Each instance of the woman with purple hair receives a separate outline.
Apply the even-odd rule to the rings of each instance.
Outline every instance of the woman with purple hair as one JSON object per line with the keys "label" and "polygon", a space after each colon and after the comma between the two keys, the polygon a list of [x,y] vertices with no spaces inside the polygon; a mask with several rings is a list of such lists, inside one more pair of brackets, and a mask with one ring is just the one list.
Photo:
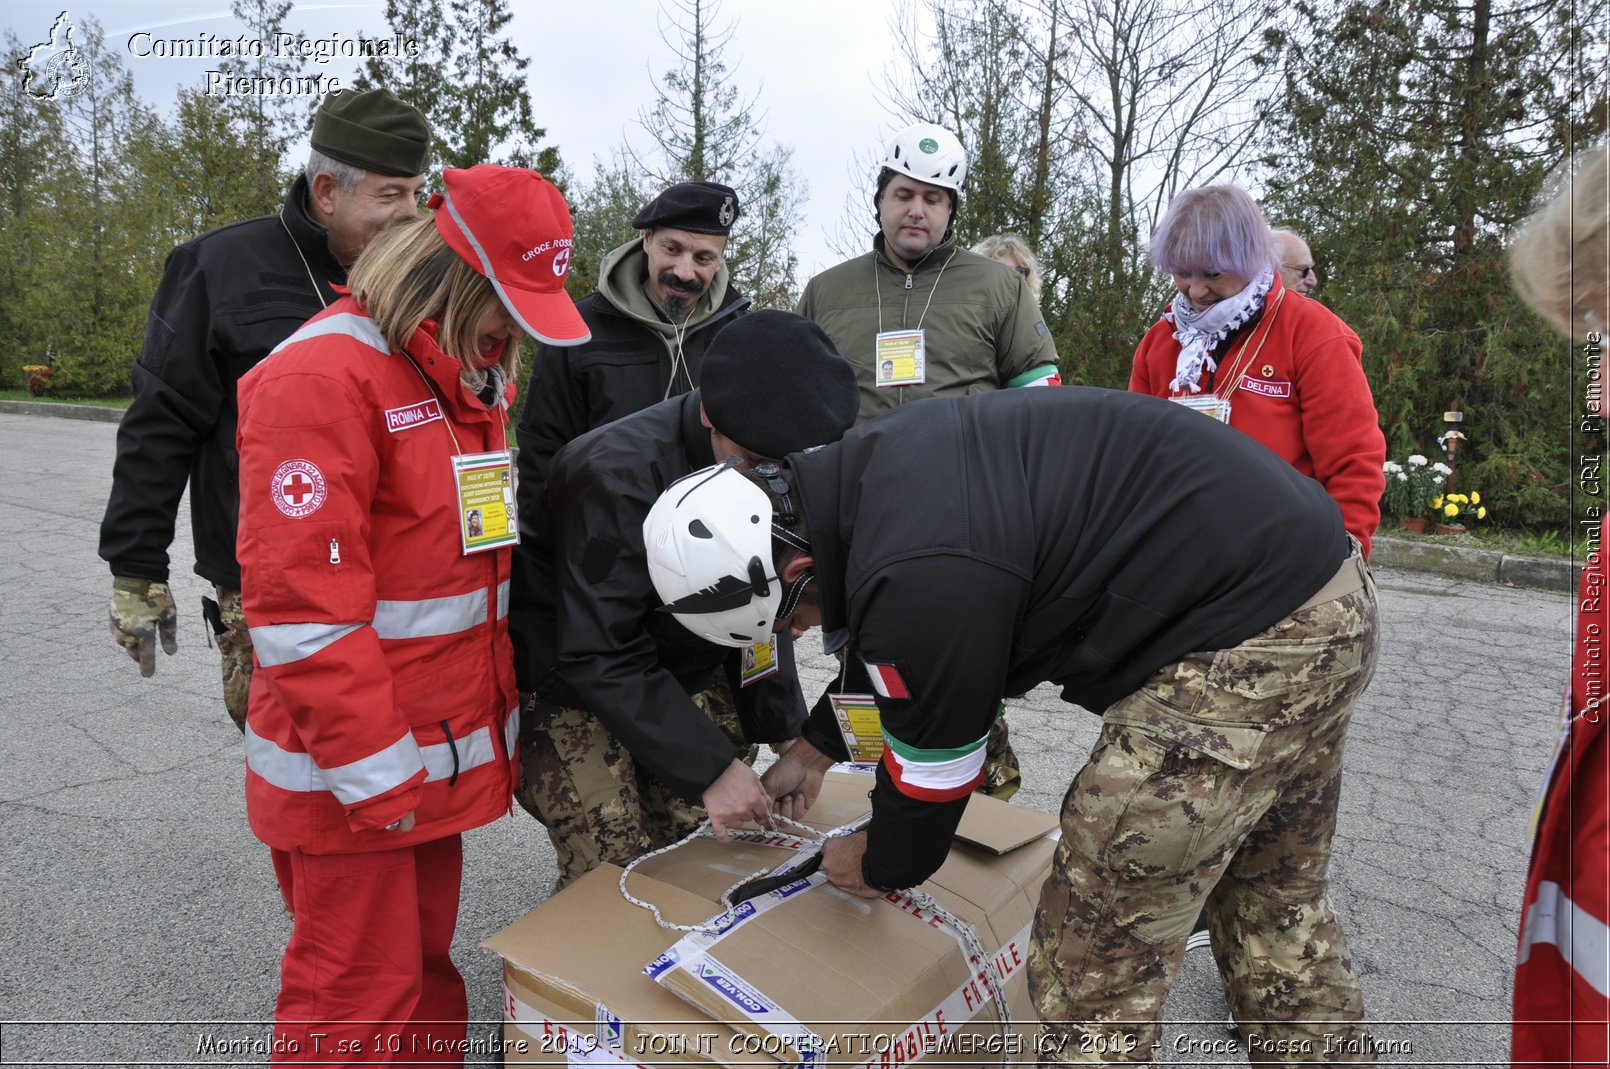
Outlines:
{"label": "woman with purple hair", "polygon": [[1129,390],[1176,400],[1222,420],[1252,436],[1324,486],[1340,508],[1347,531],[1359,541],[1366,556],[1379,521],[1386,445],[1361,360],[1362,348],[1357,334],[1318,301],[1291,298],[1280,277],[1281,260],[1271,231],[1257,203],[1240,187],[1224,184],[1189,189],[1175,196],[1152,238],[1150,257],[1155,268],[1170,275],[1178,292],[1160,320],[1146,333],[1135,354]]}

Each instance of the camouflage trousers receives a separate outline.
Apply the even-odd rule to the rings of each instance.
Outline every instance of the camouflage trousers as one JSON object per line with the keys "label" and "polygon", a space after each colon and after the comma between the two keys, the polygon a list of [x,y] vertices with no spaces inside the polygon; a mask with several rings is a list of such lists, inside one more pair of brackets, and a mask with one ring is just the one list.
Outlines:
{"label": "camouflage trousers", "polygon": [[1353,705],[1373,675],[1378,639],[1374,584],[1356,556],[1351,593],[1308,605],[1234,648],[1186,657],[1159,670],[1136,691],[1107,710],[1098,744],[1066,794],[1061,815],[1062,838],[1034,922],[1029,983],[1043,1026],[1041,1064],[1151,1064],[1157,1059],[1163,1003],[1178,971],[1194,920],[1206,904],[1215,958],[1252,1065],[1375,1064],[1374,1045],[1364,1026],[1364,1008],[1342,928],[1328,896],[1327,873],[1340,793],[1344,737]]}
{"label": "camouflage trousers", "polygon": [[241,592],[214,584],[218,599],[215,605],[204,599],[204,615],[220,654],[224,702],[228,713],[237,728],[244,733],[253,665],[253,647],[243,612]]}
{"label": "camouflage trousers", "polygon": [[[650,775],[590,711],[537,703],[522,716],[520,745],[523,777],[515,795],[521,806],[545,826],[556,851],[559,873],[555,892],[604,862],[623,865],[644,854],[687,836],[706,818],[703,807],[681,797]],[[758,748],[745,744],[730,689],[724,679],[689,696],[740,749],[739,758],[752,765]]]}
{"label": "camouflage trousers", "polygon": [[1017,757],[1011,743],[1006,715],[1006,706],[1003,700],[986,742],[986,751],[983,780],[977,791],[1004,801],[1010,799],[1021,788],[1021,774]]}

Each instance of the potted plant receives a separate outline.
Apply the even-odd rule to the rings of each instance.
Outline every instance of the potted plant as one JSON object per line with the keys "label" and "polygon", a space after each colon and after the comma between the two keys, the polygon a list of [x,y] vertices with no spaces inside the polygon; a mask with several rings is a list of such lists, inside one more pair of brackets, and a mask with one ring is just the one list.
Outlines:
{"label": "potted plant", "polygon": [[1433,513],[1433,501],[1439,499],[1451,469],[1440,462],[1434,464],[1421,454],[1410,454],[1403,463],[1388,459],[1384,464],[1385,486],[1382,501],[1383,511],[1397,518],[1400,526],[1409,533],[1423,533],[1429,516]]}
{"label": "potted plant", "polygon": [[1472,491],[1468,493],[1450,493],[1436,497],[1432,502],[1433,514],[1437,521],[1436,534],[1449,535],[1461,533],[1487,517],[1488,511],[1479,492]]}
{"label": "potted plant", "polygon": [[53,369],[49,364],[26,364],[21,366],[21,371],[25,377],[28,390],[31,395],[36,397],[47,396],[50,392]]}

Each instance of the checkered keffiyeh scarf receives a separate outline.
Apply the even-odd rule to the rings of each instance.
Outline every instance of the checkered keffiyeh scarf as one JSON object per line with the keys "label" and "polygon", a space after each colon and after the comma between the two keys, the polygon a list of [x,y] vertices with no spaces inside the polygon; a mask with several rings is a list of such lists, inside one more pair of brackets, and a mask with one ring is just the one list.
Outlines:
{"label": "checkered keffiyeh scarf", "polygon": [[1218,367],[1210,352],[1231,332],[1248,321],[1262,309],[1264,296],[1273,280],[1273,268],[1266,267],[1256,278],[1234,296],[1217,302],[1200,311],[1193,308],[1184,294],[1176,295],[1163,317],[1175,326],[1173,337],[1182,347],[1176,363],[1176,374],[1169,386],[1173,392],[1201,393],[1198,382],[1204,370],[1213,371]]}

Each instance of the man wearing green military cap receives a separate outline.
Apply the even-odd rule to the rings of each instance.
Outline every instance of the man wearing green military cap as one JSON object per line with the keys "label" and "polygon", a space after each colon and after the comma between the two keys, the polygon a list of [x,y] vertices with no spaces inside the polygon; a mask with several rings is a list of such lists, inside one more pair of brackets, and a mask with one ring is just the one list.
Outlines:
{"label": "man wearing green military cap", "polygon": [[331,94],[314,118],[309,159],[278,212],[214,230],[172,250],[152,302],[142,348],[132,370],[134,400],[120,425],[111,491],[100,534],[99,552],[114,576],[109,624],[114,638],[148,677],[154,673],[157,643],[169,654],[176,652],[176,608],[168,585],[169,555],[180,499],[188,483],[197,574],[214,585],[218,600],[203,597],[203,614],[221,652],[225,707],[243,732],[252,665],[251,643],[240,607],[240,574],[235,552],[237,509],[236,382],[296,329],[336,297],[333,286],[345,284],[347,269],[381,228],[417,215],[430,154],[431,132],[422,114],[384,90]]}

